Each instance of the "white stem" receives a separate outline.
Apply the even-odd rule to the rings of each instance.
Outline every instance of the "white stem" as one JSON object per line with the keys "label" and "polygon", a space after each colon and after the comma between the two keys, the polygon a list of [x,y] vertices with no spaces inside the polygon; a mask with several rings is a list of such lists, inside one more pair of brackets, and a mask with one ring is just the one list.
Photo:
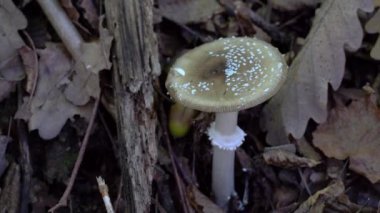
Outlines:
{"label": "white stem", "polygon": [[81,50],[81,45],[83,42],[83,40],[79,33],[67,15],[56,0],[37,0],[41,7],[44,12],[52,25],[70,53],[76,60],[80,61],[81,55],[82,55]]}
{"label": "white stem", "polygon": [[[231,196],[234,192],[234,169],[235,153],[235,149],[227,149],[214,145],[213,148],[212,180],[212,188],[215,196],[216,202],[220,207],[226,207]],[[226,113],[216,113],[215,126],[215,131],[221,135],[226,136],[230,136],[236,134],[237,128],[238,130],[237,123],[238,112],[230,112]],[[233,141],[225,141],[227,142],[236,143]]]}

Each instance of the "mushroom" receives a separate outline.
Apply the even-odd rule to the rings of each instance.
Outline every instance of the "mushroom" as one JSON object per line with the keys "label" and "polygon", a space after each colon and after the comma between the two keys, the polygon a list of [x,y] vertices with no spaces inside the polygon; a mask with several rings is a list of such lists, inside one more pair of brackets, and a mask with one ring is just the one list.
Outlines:
{"label": "mushroom", "polygon": [[205,112],[216,112],[215,120],[210,126],[207,132],[213,146],[212,181],[212,188],[216,202],[220,206],[225,207],[234,191],[234,165],[235,151],[243,142],[246,133],[237,126],[238,111],[255,106],[265,101],[274,95],[285,81],[288,67],[278,49],[263,41],[253,38],[242,37],[240,38],[226,38],[207,43],[191,50],[176,60],[167,77],[166,86],[172,98],[183,105],[190,108]]}

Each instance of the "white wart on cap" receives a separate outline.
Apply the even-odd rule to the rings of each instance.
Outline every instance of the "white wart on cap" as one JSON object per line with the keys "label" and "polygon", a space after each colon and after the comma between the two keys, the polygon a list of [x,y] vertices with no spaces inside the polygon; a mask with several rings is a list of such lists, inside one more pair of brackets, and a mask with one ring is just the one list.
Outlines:
{"label": "white wart on cap", "polygon": [[287,72],[287,66],[280,52],[275,48],[266,42],[253,38],[230,38],[220,39],[200,46],[191,50],[179,58],[172,67],[168,75],[166,86],[171,96],[177,101],[187,107],[206,112],[223,112],[238,111],[255,106],[267,100],[277,92],[285,80]]}

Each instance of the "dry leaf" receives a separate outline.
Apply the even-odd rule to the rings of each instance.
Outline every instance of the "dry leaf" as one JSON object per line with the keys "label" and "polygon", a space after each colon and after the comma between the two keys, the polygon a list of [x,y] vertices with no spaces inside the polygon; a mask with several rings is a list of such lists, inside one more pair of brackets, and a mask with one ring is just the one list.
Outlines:
{"label": "dry leaf", "polygon": [[285,0],[287,1],[281,0],[269,0],[270,4],[276,9],[289,11],[293,11],[301,9],[305,7],[315,7],[319,2],[320,4],[321,0]]}
{"label": "dry leaf", "polygon": [[353,51],[360,47],[363,36],[363,32],[357,14],[358,10],[370,11],[374,8],[372,0],[324,0],[320,9],[317,10],[311,31],[306,39],[306,43],[292,63],[289,69],[289,75],[284,85],[264,109],[264,125],[266,130],[268,130],[267,138],[267,142],[272,145],[288,143],[287,135],[290,133],[296,138],[301,138],[305,131],[308,122],[310,117],[318,123],[324,122],[327,117],[327,106],[328,84],[330,83],[334,90],[338,89],[343,77],[345,66],[345,58],[344,49]]}
{"label": "dry leaf", "polygon": [[196,23],[204,22],[211,18],[215,13],[220,13],[223,9],[216,0],[159,0],[158,2],[160,11],[162,15],[181,24]]}
{"label": "dry leaf", "polygon": [[199,191],[196,187],[192,186],[191,185],[188,189],[188,197],[189,195],[191,199],[190,199],[192,207],[193,207],[196,212],[211,213],[220,213],[224,212],[222,209],[213,202],[206,196]]}
{"label": "dry leaf", "polygon": [[0,31],[0,77],[3,80],[16,81],[21,80],[24,76],[22,64],[18,55],[18,48],[22,47],[24,43],[18,33],[18,30],[26,28],[27,24],[27,20],[18,8],[13,4],[12,0],[0,0],[0,16],[1,18]]}
{"label": "dry leaf", "polygon": [[336,200],[338,196],[339,196],[344,193],[345,188],[343,183],[341,180],[337,180],[325,188],[317,192],[306,200],[307,201],[303,202],[295,212],[296,213],[307,213],[311,212],[316,213],[322,213],[324,209],[327,202],[330,201]]}
{"label": "dry leaf", "polygon": [[303,156],[308,157],[306,158],[312,159],[316,161],[321,161],[322,159],[322,158],[321,154],[317,152],[315,148],[311,145],[309,143],[305,138],[300,138],[302,139],[296,140],[297,149],[299,153]]}
{"label": "dry leaf", "polygon": [[[39,71],[38,82],[35,93],[30,105],[30,109],[26,108],[28,101],[26,101],[16,114],[16,117],[28,120],[29,129],[31,130],[38,129],[41,138],[46,139],[54,138],[60,131],[68,119],[72,118],[75,115],[80,115],[88,119],[91,113],[91,104],[81,107],[74,105],[65,98],[63,91],[66,86],[72,84],[68,79],[73,68],[72,61],[70,57],[61,44],[46,43],[47,48],[42,50],[38,50],[39,60]],[[26,117],[27,113],[27,109],[30,110],[30,118]]]}
{"label": "dry leaf", "polygon": [[[367,32],[370,33],[380,33],[380,8],[375,14],[367,23],[365,27]],[[376,42],[370,53],[371,57],[377,60],[380,60],[380,37],[379,37]]]}
{"label": "dry leaf", "polygon": [[272,165],[279,167],[286,168],[309,167],[313,167],[319,164],[320,162],[310,159],[302,157],[300,157],[295,154],[290,152],[277,149],[275,150],[271,150],[263,153],[263,157],[266,163]]}
{"label": "dry leaf", "polygon": [[97,74],[102,70],[111,68],[111,64],[109,60],[111,44],[112,44],[113,37],[110,33],[108,29],[102,26],[105,19],[105,17],[101,15],[99,26],[98,25],[100,37],[98,40],[86,43],[82,43],[81,49],[82,57],[82,62],[87,65],[86,69],[96,74]]}
{"label": "dry leaf", "polygon": [[380,160],[378,157],[378,153],[380,153],[380,111],[376,104],[371,101],[369,97],[363,99],[355,100],[347,107],[343,106],[339,106],[331,110],[329,117],[326,123],[319,126],[313,134],[314,140],[313,142],[315,146],[319,148],[326,156],[342,160],[349,158],[350,160],[349,168],[367,177],[370,181],[374,183],[380,180]]}
{"label": "dry leaf", "polygon": [[35,51],[30,48],[28,46],[24,46],[18,50],[21,57],[25,72],[27,76],[26,87],[26,91],[30,94],[31,94],[33,89],[34,89],[34,84],[36,84],[36,77],[38,74],[38,67],[37,69],[38,63],[37,65],[38,61]]}

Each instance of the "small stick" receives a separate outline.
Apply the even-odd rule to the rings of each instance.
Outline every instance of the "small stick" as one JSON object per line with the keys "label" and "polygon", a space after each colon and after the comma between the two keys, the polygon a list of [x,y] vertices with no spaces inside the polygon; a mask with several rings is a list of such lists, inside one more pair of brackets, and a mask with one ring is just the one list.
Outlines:
{"label": "small stick", "polygon": [[99,101],[101,97],[100,97],[96,99],[95,105],[93,109],[89,124],[86,130],[86,132],[76,161],[72,172],[70,178],[69,182],[62,196],[57,204],[53,207],[49,209],[49,212],[53,212],[57,209],[64,206],[67,206],[67,200],[69,195],[71,191],[82,161],[84,156],[85,151],[88,143],[90,134],[95,120],[97,110],[99,105]]}
{"label": "small stick", "polygon": [[114,210],[112,205],[111,200],[108,193],[108,187],[105,182],[103,178],[101,177],[96,177],[96,178],[98,185],[100,193],[102,196],[103,200],[107,213],[114,213]]}

